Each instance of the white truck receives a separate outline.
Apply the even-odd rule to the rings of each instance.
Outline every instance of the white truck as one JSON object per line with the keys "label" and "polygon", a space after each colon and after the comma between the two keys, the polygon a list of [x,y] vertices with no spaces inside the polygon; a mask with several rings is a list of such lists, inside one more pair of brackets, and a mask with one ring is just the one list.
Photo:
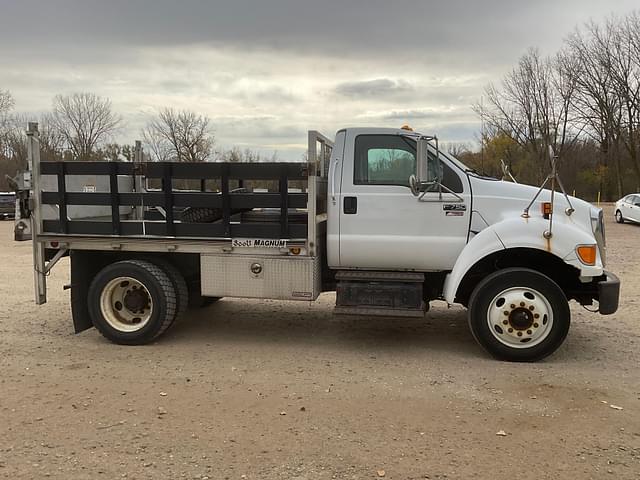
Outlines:
{"label": "white truck", "polygon": [[[350,128],[337,131],[334,141],[311,130],[307,163],[143,163],[138,147],[135,162],[40,162],[37,124],[29,124],[29,169],[21,180],[18,226],[22,233],[30,230],[33,245],[36,303],[46,303],[46,275],[61,257],[70,256],[72,317],[76,333],[95,326],[107,339],[120,344],[143,344],[157,339],[191,304],[206,305],[226,296],[313,301],[324,291],[336,291],[335,314],[422,317],[433,299],[467,307],[469,326],[478,343],[497,359],[534,362],[554,352],[563,342],[570,327],[570,299],[606,315],[617,311],[620,281],[605,269],[605,231],[602,211],[587,202],[549,190],[484,177],[439,149],[437,138],[406,129]],[[190,178],[191,188],[177,188]]]}

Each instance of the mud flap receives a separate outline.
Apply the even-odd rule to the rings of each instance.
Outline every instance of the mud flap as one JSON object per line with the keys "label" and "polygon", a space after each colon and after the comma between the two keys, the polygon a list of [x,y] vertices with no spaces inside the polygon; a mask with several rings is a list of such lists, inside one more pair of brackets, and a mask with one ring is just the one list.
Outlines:
{"label": "mud flap", "polygon": [[75,334],[93,327],[93,324],[88,309],[87,297],[90,284],[93,278],[100,268],[100,266],[95,264],[95,256],[88,255],[87,252],[70,251],[71,269],[71,308]]}

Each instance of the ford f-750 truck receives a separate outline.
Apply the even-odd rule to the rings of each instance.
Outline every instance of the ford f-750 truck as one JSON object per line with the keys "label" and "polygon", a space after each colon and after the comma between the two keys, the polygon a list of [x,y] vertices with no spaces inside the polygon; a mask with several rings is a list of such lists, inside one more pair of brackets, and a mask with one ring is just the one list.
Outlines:
{"label": "ford f-750 truck", "polygon": [[570,327],[570,299],[607,315],[617,311],[620,281],[605,269],[605,231],[602,211],[587,202],[548,190],[484,177],[439,149],[437,138],[406,129],[348,128],[337,132],[334,141],[311,130],[307,163],[195,163],[143,162],[139,147],[134,162],[40,162],[37,124],[29,124],[29,169],[23,176],[18,197],[17,237],[29,232],[33,242],[36,302],[46,303],[46,275],[61,257],[70,256],[72,317],[76,333],[95,326],[107,339],[120,344],[142,344],[158,339],[191,304],[207,304],[226,296],[313,301],[324,291],[336,291],[336,314],[422,317],[433,299],[467,306],[470,330],[481,346],[498,359],[519,361],[538,361],[555,351],[563,342]]}

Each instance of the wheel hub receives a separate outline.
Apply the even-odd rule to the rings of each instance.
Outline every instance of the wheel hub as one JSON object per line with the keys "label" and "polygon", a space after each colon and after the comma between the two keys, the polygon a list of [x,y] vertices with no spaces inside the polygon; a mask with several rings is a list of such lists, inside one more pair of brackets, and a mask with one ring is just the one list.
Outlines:
{"label": "wheel hub", "polygon": [[153,304],[152,299],[145,285],[138,280],[130,277],[117,277],[109,282],[104,288],[100,297],[100,307],[105,320],[114,328],[122,332],[132,332],[142,329],[150,320],[153,313]]}
{"label": "wheel hub", "polygon": [[511,311],[508,319],[509,323],[514,329],[519,330],[526,330],[532,327],[534,322],[534,318],[533,313],[528,309],[523,307],[519,307]]}
{"label": "wheel hub", "polygon": [[543,341],[549,334],[553,320],[552,309],[548,300],[541,294],[533,289],[522,287],[513,287],[504,290],[494,297],[487,310],[487,320],[492,335],[504,345],[514,348],[526,348],[531,347]]}
{"label": "wheel hub", "polygon": [[124,305],[129,311],[136,312],[143,310],[147,306],[148,302],[148,294],[141,289],[134,288],[126,292],[123,301]]}

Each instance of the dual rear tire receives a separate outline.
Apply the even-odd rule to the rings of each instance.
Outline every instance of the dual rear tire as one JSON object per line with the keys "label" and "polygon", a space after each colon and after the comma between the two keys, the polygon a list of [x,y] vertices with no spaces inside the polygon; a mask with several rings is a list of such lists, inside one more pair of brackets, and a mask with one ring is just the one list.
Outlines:
{"label": "dual rear tire", "polygon": [[94,325],[103,336],[115,343],[129,345],[145,344],[153,341],[165,332],[186,310],[189,300],[186,282],[176,267],[167,262],[142,260],[125,260],[108,265],[97,274],[90,285],[87,298],[89,313]]}

